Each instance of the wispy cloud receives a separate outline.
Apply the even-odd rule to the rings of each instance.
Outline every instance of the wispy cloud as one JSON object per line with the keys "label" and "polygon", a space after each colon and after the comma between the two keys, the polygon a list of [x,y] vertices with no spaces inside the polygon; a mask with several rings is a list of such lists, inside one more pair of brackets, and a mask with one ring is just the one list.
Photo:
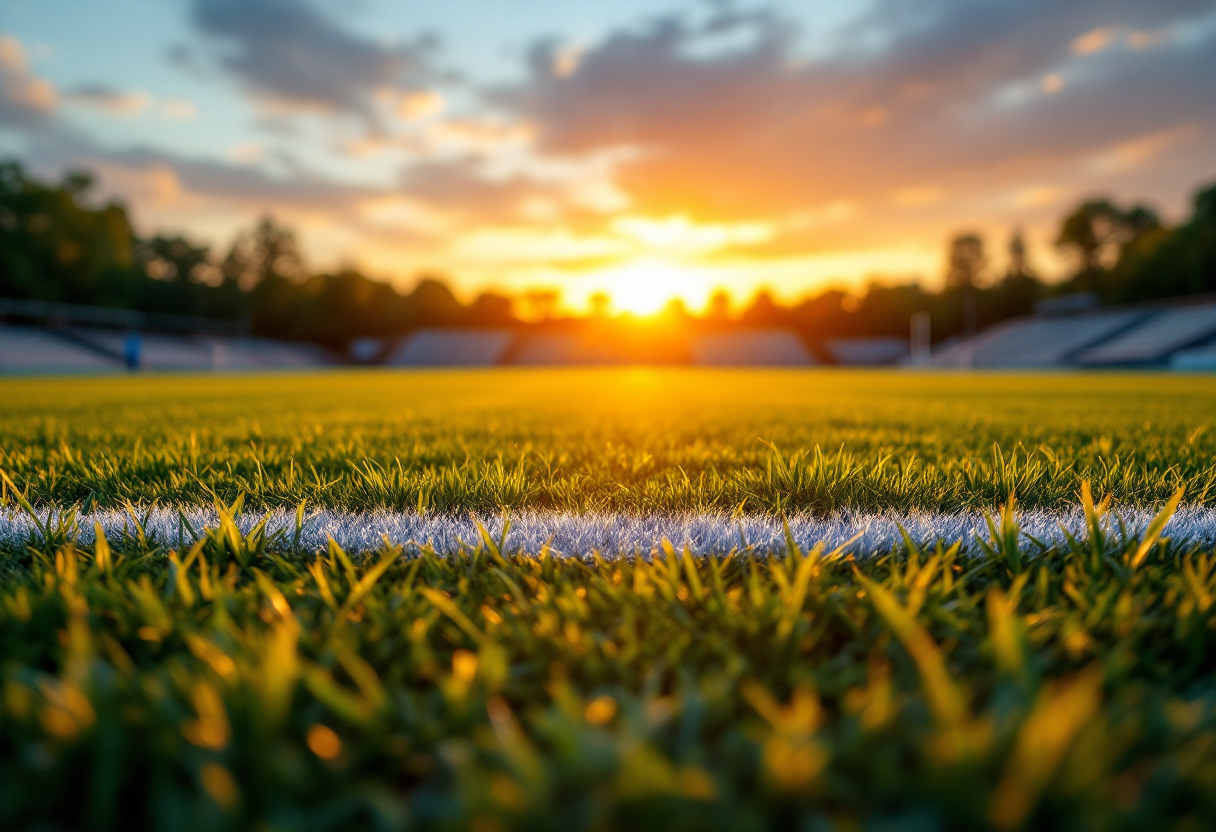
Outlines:
{"label": "wispy cloud", "polygon": [[196,104],[188,99],[173,97],[162,101],[160,105],[160,111],[167,118],[179,121],[191,121],[197,118],[199,114],[199,110]]}
{"label": "wispy cloud", "polygon": [[432,75],[429,57],[435,45],[432,39],[421,37],[401,45],[385,45],[349,32],[332,18],[302,0],[192,0],[192,22],[208,42],[219,65],[240,80],[249,93],[279,108],[295,108],[358,116],[370,124],[376,124],[375,94],[384,90],[402,90],[427,84]]}
{"label": "wispy cloud", "polygon": [[[1192,129],[1207,136],[1216,128],[1216,113],[1210,108],[1210,79],[1216,78],[1216,48],[1211,37],[1200,46],[1142,51],[1111,49],[1118,32],[1179,26],[1216,8],[1202,0],[968,3],[961,0],[921,0],[915,3],[884,3],[859,26],[883,48],[816,61],[801,59],[796,22],[775,11],[742,14],[711,24],[676,15],[621,29],[582,50],[577,66],[564,74],[553,71],[559,48],[552,40],[538,40],[529,57],[527,81],[491,90],[493,102],[531,124],[541,153],[576,157],[614,147],[633,148],[634,156],[617,167],[615,180],[639,211],[662,215],[682,211],[717,220],[769,219],[797,213],[809,203],[860,202],[876,208],[884,202],[907,208],[998,195],[1025,180],[1030,159],[1041,173],[1083,162],[1105,147],[1135,140],[1148,129],[1197,118]],[[892,226],[870,211],[864,223],[802,241],[810,248],[890,235]],[[999,91],[1031,79],[1050,95],[1022,99],[1016,106],[993,109]],[[748,33],[737,48],[706,53],[699,44],[725,27]]]}
{"label": "wispy cloud", "polygon": [[27,52],[22,42],[12,35],[0,33],[0,124],[11,127],[26,127],[41,126],[48,121],[58,102],[58,94],[55,86],[48,81],[33,74],[29,66]]}
{"label": "wispy cloud", "polygon": [[121,117],[137,115],[149,109],[153,102],[152,96],[145,92],[131,91],[122,91],[100,85],[84,85],[65,92],[63,96],[66,102],[77,106],[94,108],[109,115]]}

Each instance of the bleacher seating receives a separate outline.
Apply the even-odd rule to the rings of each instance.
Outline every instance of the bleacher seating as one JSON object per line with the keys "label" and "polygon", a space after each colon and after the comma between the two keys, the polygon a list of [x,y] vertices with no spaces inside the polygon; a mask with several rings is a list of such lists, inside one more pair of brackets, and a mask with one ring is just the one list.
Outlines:
{"label": "bleacher seating", "polygon": [[327,351],[313,344],[275,341],[267,339],[249,338],[204,338],[199,340],[213,350],[214,369],[281,369],[319,367],[336,363],[336,358]]}
{"label": "bleacher seating", "polygon": [[[432,328],[419,330],[396,343],[391,339],[370,340],[349,351],[345,360],[401,367],[527,365],[617,365],[808,366],[825,361],[846,365],[869,366],[907,362],[908,342],[897,337],[820,340],[811,348],[797,331],[774,328],[723,328],[706,331],[691,327],[620,326],[613,322],[595,320],[516,329]],[[973,368],[1162,367],[1185,370],[1212,369],[1216,364],[1216,299],[1204,298],[1136,307],[1033,316],[1001,322],[971,338],[938,343],[927,366]],[[39,309],[7,308],[0,322],[0,373],[53,373],[123,371],[134,322],[68,322],[47,313],[47,327],[26,323]],[[200,320],[194,330],[184,326],[174,335],[161,330],[139,332],[139,370],[199,372],[307,368],[339,363],[343,359],[320,346],[238,336],[239,328],[220,329]]]}
{"label": "bleacher seating", "polygon": [[1077,355],[1077,363],[1084,365],[1139,365],[1164,363],[1168,356],[1182,348],[1200,343],[1216,335],[1216,303],[1190,306],[1181,306],[1160,311],[1128,330]]}
{"label": "bleacher seating", "polygon": [[901,338],[891,338],[874,337],[870,338],[850,338],[828,339],[825,343],[826,349],[837,364],[853,366],[873,366],[897,364],[908,358],[910,351],[909,341]]}
{"label": "bleacher seating", "polygon": [[1170,357],[1170,369],[1186,372],[1216,371],[1216,342],[1199,347],[1181,350]]}
{"label": "bleacher seating", "polygon": [[499,364],[515,338],[511,331],[498,329],[423,329],[414,333],[395,349],[389,352],[383,363],[392,366],[486,366]]}
{"label": "bleacher seating", "polygon": [[512,363],[524,365],[565,365],[614,363],[608,345],[601,345],[592,340],[576,334],[560,333],[539,333],[522,336],[520,342],[512,352]]}
{"label": "bleacher seating", "polygon": [[114,371],[123,368],[120,361],[61,337],[53,331],[41,328],[0,324],[0,372],[41,373]]}
{"label": "bleacher seating", "polygon": [[753,330],[747,331],[712,333],[692,336],[689,349],[694,364],[712,366],[803,366],[817,363],[801,339],[793,332],[782,330]]}
{"label": "bleacher seating", "polygon": [[[151,371],[190,371],[305,368],[331,364],[335,361],[325,350],[314,345],[225,336],[197,336],[154,333],[140,333],[139,369]],[[0,325],[0,372],[81,372],[125,369],[124,345],[128,336],[123,330],[78,328],[58,330],[22,326]]]}
{"label": "bleacher seating", "polygon": [[[204,370],[213,368],[215,356],[212,350],[187,336],[141,333],[139,337],[140,351],[140,369],[155,370]],[[120,330],[94,330],[79,328],[71,331],[72,336],[112,355],[121,361],[128,334]]]}
{"label": "bleacher seating", "polygon": [[958,342],[934,355],[930,364],[941,367],[1040,368],[1067,366],[1077,354],[1116,335],[1149,317],[1152,313],[1141,310],[1121,310],[1066,316],[1034,317],[1015,319],[994,326],[970,339]]}

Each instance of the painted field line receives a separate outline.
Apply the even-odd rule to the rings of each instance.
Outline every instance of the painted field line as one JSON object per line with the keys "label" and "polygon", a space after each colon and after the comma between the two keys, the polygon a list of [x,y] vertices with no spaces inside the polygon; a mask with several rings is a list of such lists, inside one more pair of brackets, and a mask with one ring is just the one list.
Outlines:
{"label": "painted field line", "polygon": [[[754,515],[735,517],[722,513],[650,514],[524,511],[508,513],[507,551],[537,553],[547,542],[554,554],[581,556],[596,552],[609,556],[652,553],[665,540],[698,554],[719,554],[748,546],[760,553],[785,552],[784,530],[780,518]],[[298,543],[308,550],[324,549],[330,536],[349,552],[376,550],[385,540],[411,548],[427,543],[440,553],[454,553],[481,540],[476,521],[480,521],[496,541],[501,537],[504,514],[446,515],[383,511],[360,513],[320,510],[308,514]],[[886,552],[902,543],[901,525],[916,543],[961,542],[965,551],[980,552],[977,540],[990,537],[982,512],[879,513],[843,511],[826,516],[798,515],[788,518],[793,539],[805,549],[822,542],[828,550],[847,544],[847,551],[862,555]],[[146,535],[159,544],[179,548],[195,540],[194,532],[217,525],[218,516],[213,509],[193,507],[180,510],[158,508],[137,512]],[[1048,546],[1066,543],[1065,530],[1077,537],[1085,537],[1085,523],[1080,508],[1061,511],[1026,511],[1019,516],[1028,552],[1036,550],[1032,538]],[[1169,522],[1164,535],[1188,544],[1216,545],[1216,508],[1181,508]],[[112,544],[137,531],[135,523],[126,512],[106,511],[78,516],[79,541],[92,544],[94,522],[100,522]],[[30,518],[11,510],[0,512],[0,545],[20,545],[38,532]],[[1107,534],[1138,533],[1155,516],[1152,509],[1121,509],[1107,516]],[[296,536],[295,511],[283,509],[271,512],[267,526],[270,534],[281,534],[285,549]],[[265,515],[246,511],[237,521],[242,531],[252,529]]]}

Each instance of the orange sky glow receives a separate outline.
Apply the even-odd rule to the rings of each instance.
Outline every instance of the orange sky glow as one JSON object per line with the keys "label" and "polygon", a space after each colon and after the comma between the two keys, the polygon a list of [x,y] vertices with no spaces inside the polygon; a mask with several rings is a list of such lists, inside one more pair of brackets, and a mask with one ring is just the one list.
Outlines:
{"label": "orange sky glow", "polygon": [[237,233],[267,213],[294,228],[314,270],[353,266],[407,290],[422,274],[442,274],[465,299],[481,291],[558,290],[564,309],[579,311],[605,292],[614,311],[650,315],[676,297],[696,311],[720,288],[741,304],[762,287],[789,301],[830,288],[861,289],[868,281],[940,284],[947,241],[956,232],[983,233],[996,280],[1014,228],[1028,239],[1031,265],[1047,280],[1063,276],[1069,265],[1052,244],[1061,216],[1091,195],[1147,202],[1171,222],[1185,215],[1191,192],[1216,177],[1216,0],[1079,0],[1070,4],[912,0],[908,4],[803,2],[786,8],[760,3],[670,5],[523,0],[519,15],[482,0],[462,0],[428,9],[367,3],[352,11],[339,0],[188,0],[151,9],[137,20],[116,0],[81,8],[60,0],[15,0],[0,33],[0,157],[17,158],[44,176],[82,167],[97,172],[102,194],[126,201],[141,232],[183,233],[223,251]]}

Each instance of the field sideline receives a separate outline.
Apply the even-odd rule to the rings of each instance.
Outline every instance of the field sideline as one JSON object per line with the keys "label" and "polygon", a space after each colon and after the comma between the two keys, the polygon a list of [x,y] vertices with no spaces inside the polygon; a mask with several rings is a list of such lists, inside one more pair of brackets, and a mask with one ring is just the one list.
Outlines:
{"label": "field sideline", "polygon": [[[719,556],[740,552],[763,556],[784,555],[791,542],[804,550],[819,546],[865,558],[905,548],[908,541],[929,549],[939,542],[958,545],[962,555],[981,554],[1001,516],[980,511],[895,513],[843,510],[820,518],[806,513],[782,516],[716,513],[638,514],[519,510],[492,515],[376,511],[366,512],[309,511],[229,512],[240,534],[264,536],[268,551],[301,558],[325,549],[331,540],[352,553],[373,552],[386,544],[401,547],[407,556],[429,551],[442,555],[459,555],[478,545],[487,534],[503,553],[527,555],[546,551],[555,556],[586,558],[651,557],[668,544],[697,556]],[[31,539],[46,538],[46,528],[74,527],[73,539],[87,547],[95,544],[98,529],[109,540],[144,538],[158,546],[188,550],[228,514],[221,503],[218,508],[161,508],[97,511],[88,515],[69,510],[3,511],[0,515],[0,551],[20,551]],[[1025,547],[1041,550],[1067,545],[1070,537],[1083,538],[1091,531],[1083,508],[1015,511]],[[1180,546],[1216,546],[1216,508],[1186,507],[1175,512],[1162,532]],[[1144,534],[1157,511],[1125,508],[1110,511],[1101,529],[1111,542]]]}

